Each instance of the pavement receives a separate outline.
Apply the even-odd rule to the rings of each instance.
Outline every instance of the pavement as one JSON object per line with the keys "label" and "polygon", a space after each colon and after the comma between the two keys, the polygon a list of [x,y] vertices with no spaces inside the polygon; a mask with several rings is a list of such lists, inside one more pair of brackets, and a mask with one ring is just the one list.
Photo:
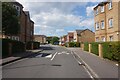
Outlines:
{"label": "pavement", "polygon": [[15,53],[10,57],[5,58],[0,60],[1,65],[3,65],[16,61],[27,57],[32,55],[36,53],[38,53],[44,50],[42,49],[37,49],[33,50],[26,50],[26,52],[19,53]]}
{"label": "pavement", "polygon": [[79,48],[67,48],[69,49],[75,53],[79,58],[89,69],[90,70],[93,72],[95,73],[93,74],[96,74],[98,78],[116,78],[120,77],[118,73],[118,69],[120,69],[120,68],[117,67],[119,67],[117,62],[115,62],[105,59],[101,58],[96,55],[95,55],[92,53],[87,52],[82,50]]}
{"label": "pavement", "polygon": [[17,62],[6,65],[3,66],[2,70],[3,78],[77,78],[85,78],[85,79],[89,78],[90,80],[94,80],[93,77],[101,80],[118,80],[119,75],[118,72],[118,67],[120,67],[115,64],[117,63],[109,60],[103,59],[91,53],[84,51],[79,48],[67,48],[58,46],[50,45],[45,45],[40,48],[43,49],[43,51],[36,55],[33,55]]}

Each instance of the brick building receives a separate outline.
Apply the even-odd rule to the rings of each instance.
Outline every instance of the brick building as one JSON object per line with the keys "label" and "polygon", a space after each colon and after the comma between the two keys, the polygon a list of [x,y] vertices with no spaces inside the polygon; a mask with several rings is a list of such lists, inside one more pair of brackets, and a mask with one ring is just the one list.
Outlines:
{"label": "brick building", "polygon": [[84,29],[86,30],[75,30],[74,35],[74,42],[95,42],[95,33],[88,29]]}
{"label": "brick building", "polygon": [[18,2],[9,2],[14,6],[12,7],[16,8],[17,12],[18,20],[19,18],[20,29],[19,33],[15,35],[10,36],[12,37],[5,35],[3,35],[2,38],[9,38],[13,40],[16,40],[24,42],[33,41],[34,27],[34,23],[30,18],[29,12],[27,11],[23,11],[23,6]]}
{"label": "brick building", "polygon": [[67,42],[73,42],[74,34],[74,32],[68,32],[67,37]]}
{"label": "brick building", "polygon": [[40,42],[40,44],[45,44],[46,42],[46,38],[48,38],[44,35],[34,35],[34,41]]}
{"label": "brick building", "polygon": [[112,1],[108,0],[107,2],[102,2],[97,5],[94,9],[94,14],[95,18],[94,16],[95,24],[95,41],[97,42],[104,41],[102,42],[109,41],[120,41],[120,0],[116,0],[116,2],[113,0]]}

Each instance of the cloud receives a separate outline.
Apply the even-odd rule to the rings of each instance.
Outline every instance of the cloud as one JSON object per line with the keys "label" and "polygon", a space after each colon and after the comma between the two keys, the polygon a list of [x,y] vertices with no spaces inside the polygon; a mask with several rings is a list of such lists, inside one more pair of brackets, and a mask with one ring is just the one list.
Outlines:
{"label": "cloud", "polygon": [[87,16],[90,17],[94,15],[93,12],[93,10],[96,5],[94,6],[88,6],[86,9]]}
{"label": "cloud", "polygon": [[[78,2],[80,3],[74,2],[22,2],[23,6],[24,6],[24,10],[26,10],[30,11],[31,18],[35,23],[35,34],[40,34],[49,35],[47,36],[51,35],[56,36],[54,35],[61,36],[67,33],[67,31],[65,31],[65,28],[68,28],[68,30],[70,26],[76,27],[76,30],[78,26],[78,28],[82,28],[84,25],[84,28],[90,28],[94,26],[93,23],[94,25],[94,20],[90,17],[87,16],[89,16],[93,15],[92,14],[92,10],[93,6],[87,6],[87,7],[85,6],[89,3],[85,2]],[[86,10],[85,10],[87,14],[86,13],[87,17],[88,17],[87,19],[86,16],[80,15],[74,15],[74,9],[77,7],[86,7]],[[81,10],[80,12],[82,13]]]}
{"label": "cloud", "polygon": [[[105,0],[33,0],[35,1],[31,0],[18,0],[16,1],[25,2],[96,2],[107,1]],[[8,1],[12,1],[10,0],[5,0]],[[116,1],[118,0],[114,0]]]}

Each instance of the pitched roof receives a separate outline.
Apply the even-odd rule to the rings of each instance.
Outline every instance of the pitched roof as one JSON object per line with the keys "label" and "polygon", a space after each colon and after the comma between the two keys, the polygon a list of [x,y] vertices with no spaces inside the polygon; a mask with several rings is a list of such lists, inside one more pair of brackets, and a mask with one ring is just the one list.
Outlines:
{"label": "pitched roof", "polygon": [[80,33],[84,30],[76,30],[77,34],[82,34]]}
{"label": "pitched roof", "polygon": [[99,6],[102,6],[108,3],[108,1],[104,1],[106,2],[100,2],[96,7],[95,5],[94,10]]}
{"label": "pitched roof", "polygon": [[95,33],[88,29],[84,29],[86,30],[76,30],[77,34],[80,34],[85,31],[88,30],[92,32],[93,33]]}

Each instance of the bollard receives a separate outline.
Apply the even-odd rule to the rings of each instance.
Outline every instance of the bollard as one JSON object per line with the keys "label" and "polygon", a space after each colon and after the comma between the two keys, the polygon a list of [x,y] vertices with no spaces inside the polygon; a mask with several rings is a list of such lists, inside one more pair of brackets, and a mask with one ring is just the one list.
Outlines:
{"label": "bollard", "polygon": [[84,50],[84,44],[81,44],[81,49]]}
{"label": "bollard", "polygon": [[99,50],[99,57],[103,58],[102,48],[102,44],[99,44],[98,48]]}
{"label": "bollard", "polygon": [[89,44],[89,51],[91,54],[91,44]]}
{"label": "bollard", "polygon": [[8,44],[9,48],[9,56],[13,55],[12,54],[12,43],[10,43]]}

